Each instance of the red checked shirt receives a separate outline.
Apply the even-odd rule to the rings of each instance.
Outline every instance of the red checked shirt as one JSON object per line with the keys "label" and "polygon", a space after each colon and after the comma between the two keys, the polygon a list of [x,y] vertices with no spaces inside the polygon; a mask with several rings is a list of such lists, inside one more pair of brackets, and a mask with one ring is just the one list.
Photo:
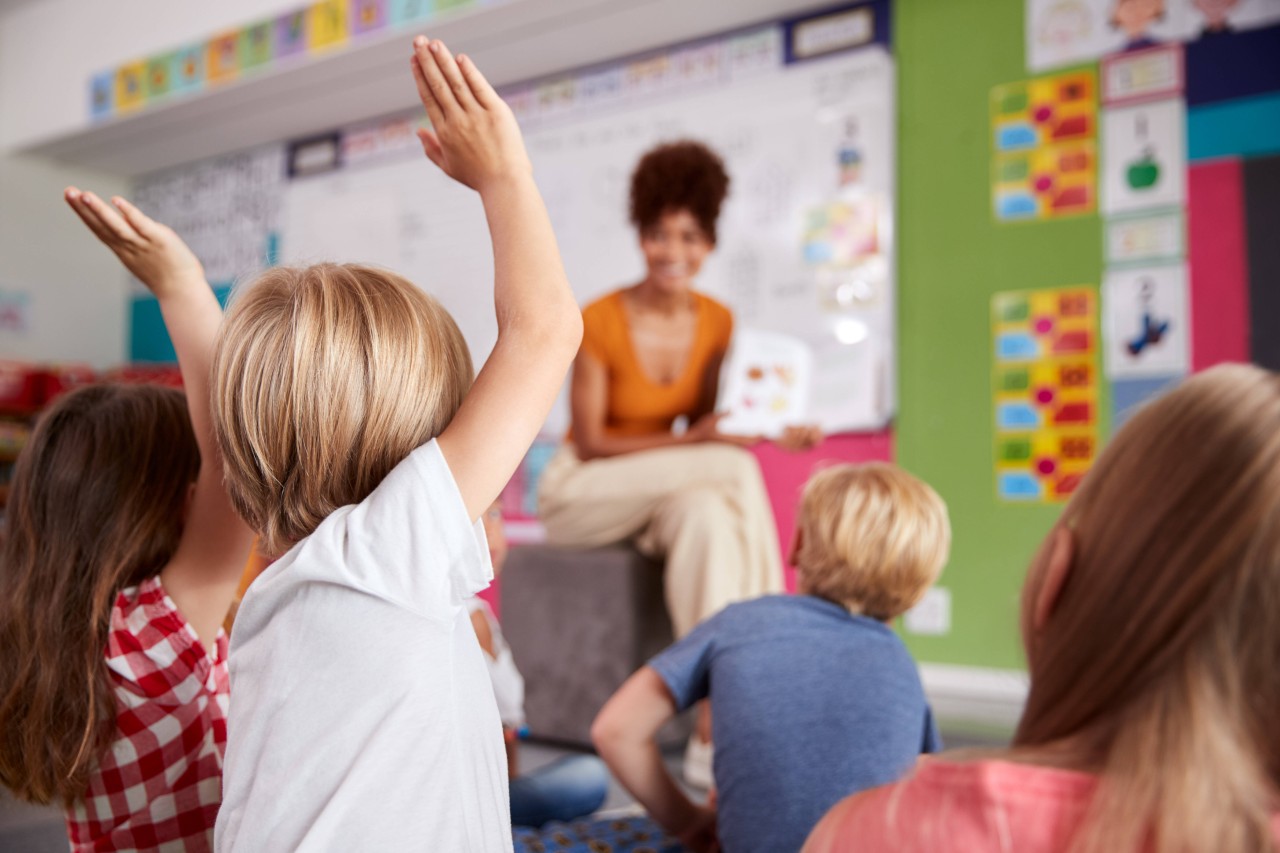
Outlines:
{"label": "red checked shirt", "polygon": [[117,701],[117,735],[91,778],[86,795],[68,810],[68,832],[73,852],[138,849],[195,853],[212,850],[214,825],[221,800],[221,775],[225,749],[228,696],[227,639],[220,631],[212,653],[206,652],[194,631],[164,591],[157,576],[120,593],[114,605],[106,658]]}

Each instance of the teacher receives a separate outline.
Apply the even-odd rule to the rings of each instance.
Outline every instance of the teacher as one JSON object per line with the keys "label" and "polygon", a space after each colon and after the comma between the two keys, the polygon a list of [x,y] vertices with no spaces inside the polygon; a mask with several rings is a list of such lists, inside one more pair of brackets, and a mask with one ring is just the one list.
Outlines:
{"label": "teacher", "polygon": [[[715,412],[720,369],[732,335],[733,320],[729,308],[694,289],[695,277],[716,243],[716,224],[730,181],[720,157],[699,142],[683,141],[660,146],[643,155],[631,180],[630,219],[637,229],[647,272],[640,282],[611,292],[583,309],[584,336],[571,379],[571,429],[566,443],[543,471],[539,491],[540,514],[552,544],[593,547],[631,539],[644,554],[665,559],[665,597],[677,638],[730,602],[782,591],[783,578],[775,523],[756,458],[744,447],[759,439],[723,435],[717,428],[723,414]],[[816,430],[791,429],[780,443],[798,448],[817,442]],[[690,425],[681,433],[672,432],[679,419]]]}

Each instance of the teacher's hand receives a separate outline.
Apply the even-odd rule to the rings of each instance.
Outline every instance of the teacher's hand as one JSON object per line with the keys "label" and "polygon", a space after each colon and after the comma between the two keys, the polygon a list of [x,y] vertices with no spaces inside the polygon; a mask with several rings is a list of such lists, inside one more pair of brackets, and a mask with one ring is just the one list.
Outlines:
{"label": "teacher's hand", "polygon": [[775,440],[775,444],[785,450],[792,452],[799,452],[811,449],[821,443],[824,438],[821,428],[815,425],[796,425],[786,427],[782,435]]}
{"label": "teacher's hand", "polygon": [[721,433],[717,425],[729,414],[725,412],[714,412],[703,416],[691,425],[686,434],[689,440],[693,442],[700,442],[715,441],[732,444],[743,447],[749,447],[761,442],[764,438],[758,435],[746,436]]}

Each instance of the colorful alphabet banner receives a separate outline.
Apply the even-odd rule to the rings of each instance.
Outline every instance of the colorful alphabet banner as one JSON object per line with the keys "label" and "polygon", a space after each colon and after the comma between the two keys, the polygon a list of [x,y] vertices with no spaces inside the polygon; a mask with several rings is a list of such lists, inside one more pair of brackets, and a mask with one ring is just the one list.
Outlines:
{"label": "colorful alphabet banner", "polygon": [[1096,73],[1089,69],[994,87],[991,97],[992,152],[992,197],[995,217],[1000,221],[1037,220],[1092,212],[1096,209],[1097,159],[1096,143],[1098,122]]}
{"label": "colorful alphabet banner", "polygon": [[1099,441],[1098,300],[1097,288],[1082,286],[1062,289],[997,293],[992,300],[995,473],[997,498],[1003,502],[1046,503],[1065,500],[1077,487],[1096,455]]}
{"label": "colorful alphabet banner", "polygon": [[214,35],[205,40],[128,63],[92,76],[87,90],[89,115],[94,122],[136,112],[207,88],[226,84],[272,67],[278,63],[344,49],[351,41],[469,9],[513,0],[319,0],[286,13]]}

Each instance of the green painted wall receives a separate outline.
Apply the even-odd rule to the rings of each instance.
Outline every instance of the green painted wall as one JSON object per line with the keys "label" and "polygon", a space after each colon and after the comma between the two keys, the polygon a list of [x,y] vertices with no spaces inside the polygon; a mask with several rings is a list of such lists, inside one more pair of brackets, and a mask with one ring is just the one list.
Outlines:
{"label": "green painted wall", "polygon": [[954,534],[952,556],[940,583],[952,591],[952,633],[942,637],[906,637],[920,661],[1004,668],[1023,668],[1017,618],[1017,596],[1028,560],[1060,511],[1053,505],[1019,506],[996,503],[994,481],[989,300],[998,291],[1099,283],[1102,264],[1101,224],[1096,215],[1035,224],[998,225],[990,214],[988,97],[992,86],[1027,78],[1023,42],[1024,0],[894,0],[895,49],[899,76],[899,335],[900,404],[896,441],[898,462],[933,485],[948,503]]}

